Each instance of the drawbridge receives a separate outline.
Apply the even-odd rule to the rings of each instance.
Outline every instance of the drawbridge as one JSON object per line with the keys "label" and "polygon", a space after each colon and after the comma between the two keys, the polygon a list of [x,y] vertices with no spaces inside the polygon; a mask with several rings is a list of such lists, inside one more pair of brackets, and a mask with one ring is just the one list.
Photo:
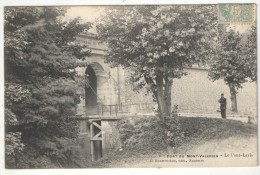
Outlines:
{"label": "drawbridge", "polygon": [[86,113],[82,115],[78,115],[77,117],[80,121],[80,133],[79,137],[80,141],[80,147],[82,152],[86,157],[92,161],[98,160],[102,157],[107,154],[111,151],[116,151],[122,149],[122,145],[121,145],[118,127],[120,120],[129,118],[134,117],[137,115],[151,113],[151,111],[153,104],[133,104],[129,105],[101,105],[94,110],[93,108],[90,113],[86,112]]}

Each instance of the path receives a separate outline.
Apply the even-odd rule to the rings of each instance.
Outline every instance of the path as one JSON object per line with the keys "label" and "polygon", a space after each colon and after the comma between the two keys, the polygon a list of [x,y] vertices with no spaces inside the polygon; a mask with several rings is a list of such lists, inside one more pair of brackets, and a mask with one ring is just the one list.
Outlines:
{"label": "path", "polygon": [[[162,153],[159,155],[150,155],[139,157],[134,157],[123,159],[119,161],[113,161],[102,167],[127,168],[139,168],[150,167],[154,168],[165,167],[198,167],[231,166],[254,166],[257,162],[257,152],[256,148],[257,138],[256,136],[246,137],[236,137],[238,136],[220,140],[211,140],[206,142],[196,143],[191,143],[184,145],[176,150],[179,154],[170,153],[172,154]],[[219,156],[216,158],[199,158],[199,156]],[[249,156],[254,156],[252,157],[233,157],[238,155]],[[178,157],[183,154],[186,157],[180,158]],[[192,156],[192,158],[187,158],[187,155]],[[228,155],[230,157],[224,157]],[[175,156],[179,156],[176,158]],[[193,157],[197,156],[197,158]]]}

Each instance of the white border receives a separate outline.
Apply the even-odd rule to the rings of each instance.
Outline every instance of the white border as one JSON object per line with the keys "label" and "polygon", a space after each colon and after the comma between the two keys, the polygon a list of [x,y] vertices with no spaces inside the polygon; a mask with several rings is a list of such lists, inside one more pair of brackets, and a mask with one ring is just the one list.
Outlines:
{"label": "white border", "polygon": [[[0,27],[1,25],[0,34],[0,99],[0,175],[25,175],[36,175],[40,174],[49,175],[56,175],[63,174],[61,175],[73,174],[86,175],[84,174],[99,175],[109,175],[111,174],[116,175],[127,174],[125,175],[134,174],[146,174],[153,175],[157,174],[166,175],[170,174],[179,175],[193,174],[210,175],[217,175],[221,174],[236,175],[260,175],[260,166],[254,167],[223,168],[164,168],[160,169],[156,168],[142,168],[137,169],[133,168],[129,169],[124,168],[118,169],[58,169],[54,170],[50,169],[39,170],[6,170],[4,166],[4,156],[3,158],[4,150],[4,116],[3,112],[4,108],[4,78],[3,74],[4,70],[3,53],[3,7],[6,6],[67,6],[92,5],[133,5],[156,4],[206,4],[229,3],[257,3],[257,19],[259,15],[260,6],[258,0],[156,0],[90,0],[0,0]],[[259,36],[260,24],[258,21],[257,26],[257,43],[259,43]],[[258,71],[259,69],[259,64],[260,64],[258,59]],[[259,54],[259,46],[258,48],[258,56]],[[258,129],[259,127],[259,120],[258,122]],[[258,141],[259,139],[259,133],[258,135]],[[260,157],[258,152],[258,158]],[[259,77],[259,70],[258,75]],[[258,98],[259,100],[259,93]]]}
{"label": "white border", "polygon": [[70,5],[129,5],[156,4],[206,4],[227,3],[257,3],[257,0],[54,0],[7,0],[3,0],[3,3],[1,0],[0,4],[4,6],[38,6],[45,5],[43,6],[52,5],[65,5],[63,4]]}

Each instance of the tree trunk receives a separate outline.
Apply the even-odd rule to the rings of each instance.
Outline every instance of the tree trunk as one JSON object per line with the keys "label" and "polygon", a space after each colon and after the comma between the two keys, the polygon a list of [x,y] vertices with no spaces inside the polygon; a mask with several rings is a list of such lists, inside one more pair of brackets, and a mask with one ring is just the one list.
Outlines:
{"label": "tree trunk", "polygon": [[162,73],[160,74],[158,74],[154,82],[151,77],[144,75],[145,80],[148,85],[152,87],[152,91],[158,105],[160,116],[161,119],[163,119],[166,117],[171,115],[171,93],[172,83],[172,79],[169,79],[168,76],[163,76]]}
{"label": "tree trunk", "polygon": [[169,80],[168,76],[163,76],[160,74],[156,77],[157,91],[157,98],[158,98],[157,102],[159,107],[161,117],[164,121],[165,117],[170,117],[171,113],[171,94],[172,80]]}
{"label": "tree trunk", "polygon": [[237,100],[236,95],[237,93],[234,85],[230,83],[231,84],[228,84],[230,90],[231,100],[231,108],[232,112],[237,112]]}
{"label": "tree trunk", "polygon": [[159,110],[159,114],[160,120],[161,120],[163,125],[162,125],[164,132],[163,139],[170,153],[174,146],[176,146],[176,142],[178,142],[174,139],[177,138],[176,136],[180,135],[181,131],[179,125],[179,121],[171,116],[171,90],[173,82],[171,77],[170,79],[167,75],[163,75],[161,72],[161,74],[157,74],[155,81],[150,77],[144,75],[145,80],[148,85],[152,87],[153,96],[154,95],[158,105]]}

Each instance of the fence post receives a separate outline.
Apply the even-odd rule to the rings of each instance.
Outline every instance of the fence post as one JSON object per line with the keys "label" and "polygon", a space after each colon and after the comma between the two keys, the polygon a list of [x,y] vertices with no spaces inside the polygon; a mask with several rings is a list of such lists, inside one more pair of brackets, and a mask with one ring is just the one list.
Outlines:
{"label": "fence post", "polygon": [[[94,141],[92,140],[90,141],[91,147],[91,154],[92,160],[93,162],[95,158],[94,155]],[[90,137],[92,138],[94,134],[93,131],[94,131],[93,128],[93,124],[91,121],[90,126]]]}

